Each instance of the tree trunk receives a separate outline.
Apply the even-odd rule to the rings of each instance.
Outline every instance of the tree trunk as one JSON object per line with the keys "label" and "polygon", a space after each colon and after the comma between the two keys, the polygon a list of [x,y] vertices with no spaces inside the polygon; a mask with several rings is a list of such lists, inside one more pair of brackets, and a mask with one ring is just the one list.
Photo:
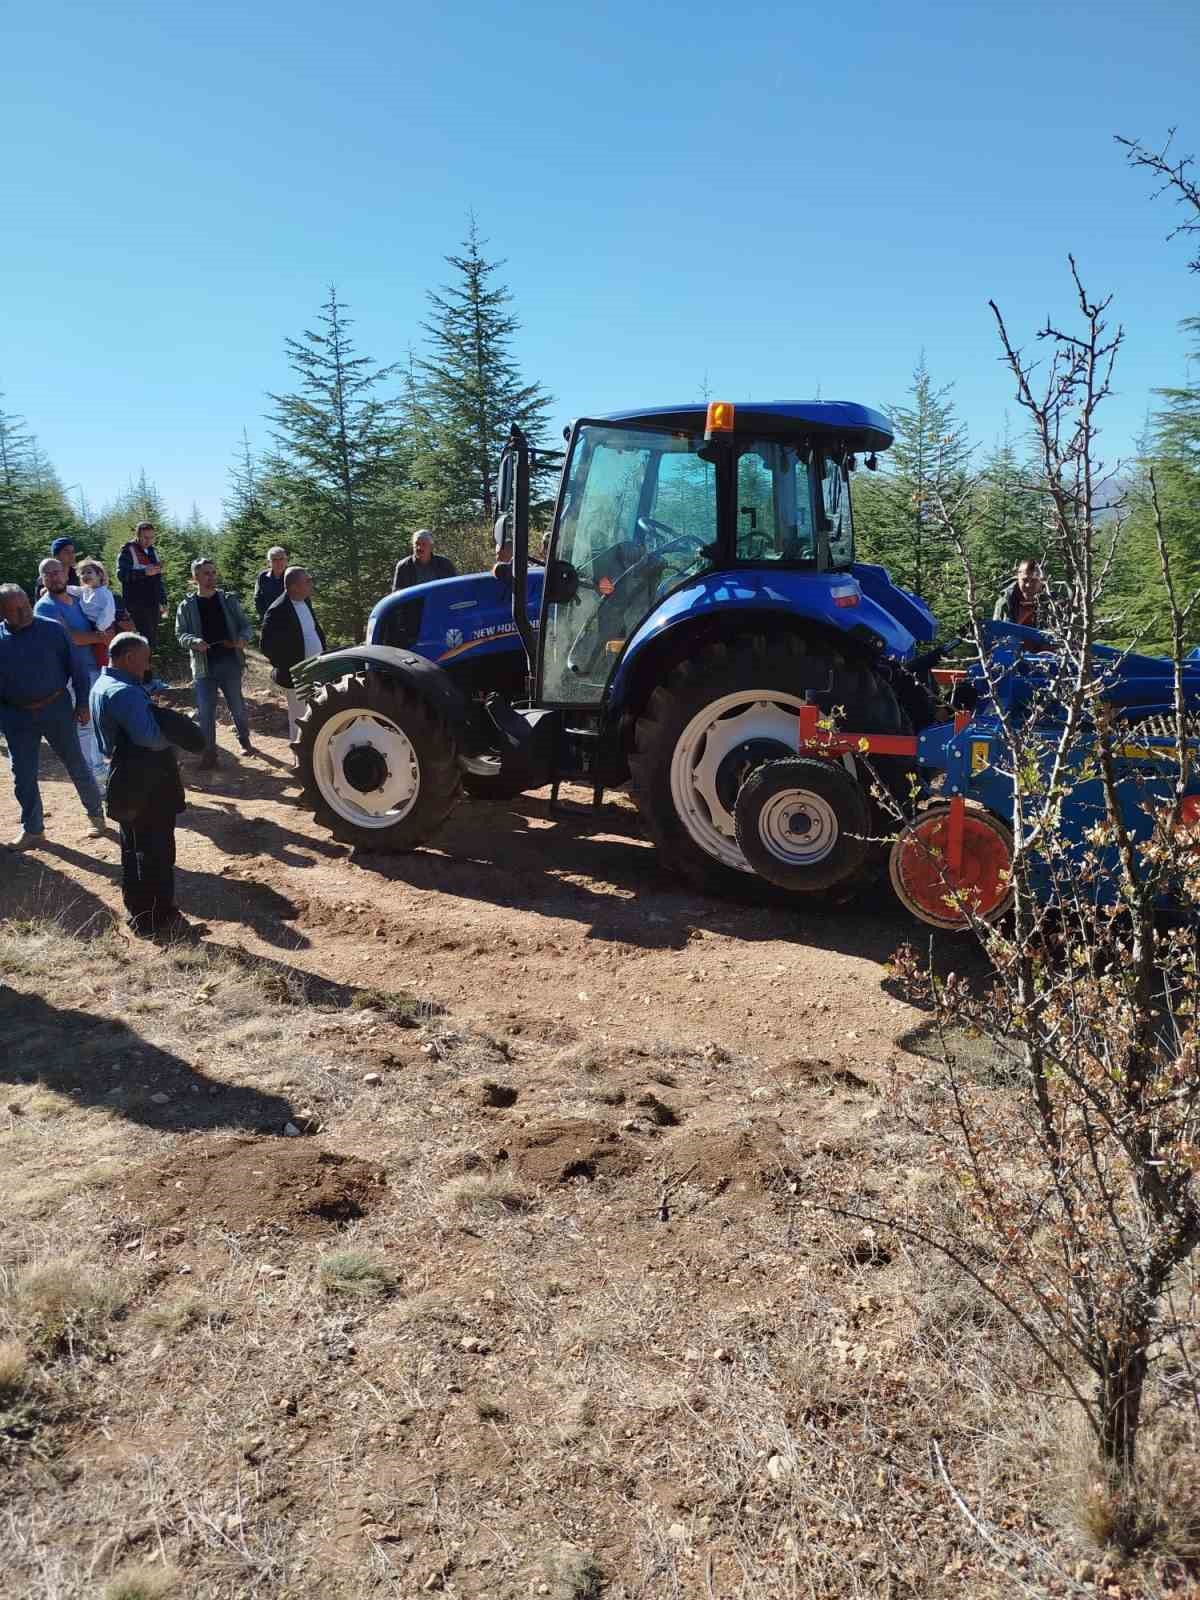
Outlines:
{"label": "tree trunk", "polygon": [[1134,1466],[1143,1395],[1148,1363],[1147,1350],[1144,1335],[1110,1343],[1106,1351],[1104,1369],[1098,1380],[1098,1395],[1101,1424],[1100,1452],[1106,1463],[1127,1475]]}

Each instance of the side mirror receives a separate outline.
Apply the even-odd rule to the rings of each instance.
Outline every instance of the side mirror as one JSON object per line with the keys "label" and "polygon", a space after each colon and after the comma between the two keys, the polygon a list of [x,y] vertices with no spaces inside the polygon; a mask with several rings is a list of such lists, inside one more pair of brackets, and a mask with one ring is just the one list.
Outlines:
{"label": "side mirror", "polygon": [[568,604],[574,601],[579,591],[579,574],[571,564],[561,559],[555,559],[547,564],[544,579],[544,600],[548,603]]}
{"label": "side mirror", "polygon": [[508,511],[512,505],[514,475],[512,453],[506,448],[501,456],[498,468],[495,499],[498,510],[503,513]]}
{"label": "side mirror", "polygon": [[512,542],[512,517],[508,511],[502,511],[494,523],[494,546],[498,551]]}

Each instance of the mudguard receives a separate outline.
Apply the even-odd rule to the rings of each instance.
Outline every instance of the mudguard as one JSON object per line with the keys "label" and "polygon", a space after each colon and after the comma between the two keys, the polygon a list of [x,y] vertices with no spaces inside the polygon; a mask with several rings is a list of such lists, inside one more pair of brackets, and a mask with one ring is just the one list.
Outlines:
{"label": "mudguard", "polygon": [[772,570],[744,568],[706,574],[674,591],[644,619],[627,642],[609,684],[606,699],[610,710],[621,709],[640,654],[670,631],[709,614],[719,615],[723,625],[733,629],[741,618],[752,624],[755,617],[775,613],[800,626],[809,621],[859,642],[859,647],[892,662],[906,662],[914,654],[917,640],[932,637],[932,627],[925,633],[923,617],[929,614],[919,601],[906,608],[909,620],[923,632],[916,634],[874,598],[852,571],[822,573],[793,569]]}
{"label": "mudguard", "polygon": [[316,685],[333,681],[364,669],[401,677],[422,693],[458,736],[467,728],[468,706],[465,698],[449,676],[434,663],[411,651],[391,646],[366,644],[311,658],[292,669],[293,681],[307,697]]}

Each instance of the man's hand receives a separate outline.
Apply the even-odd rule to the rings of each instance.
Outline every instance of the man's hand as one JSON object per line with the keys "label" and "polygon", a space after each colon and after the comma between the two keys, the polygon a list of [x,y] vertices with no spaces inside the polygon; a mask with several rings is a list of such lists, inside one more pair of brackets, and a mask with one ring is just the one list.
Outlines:
{"label": "man's hand", "polygon": [[165,604],[160,607],[160,619],[165,619],[167,618],[169,607]]}
{"label": "man's hand", "polygon": [[210,647],[207,641],[199,639],[193,641],[191,648],[201,653],[207,653]]}
{"label": "man's hand", "polygon": [[103,633],[94,631],[86,632],[69,630],[72,642],[78,646],[106,643],[108,636]]}
{"label": "man's hand", "polygon": [[80,727],[86,727],[90,720],[90,712],[88,706],[80,706],[75,713],[75,717],[77,722]]}
{"label": "man's hand", "polygon": [[107,629],[102,631],[101,635],[103,642],[108,643],[115,637],[118,631],[116,622]]}

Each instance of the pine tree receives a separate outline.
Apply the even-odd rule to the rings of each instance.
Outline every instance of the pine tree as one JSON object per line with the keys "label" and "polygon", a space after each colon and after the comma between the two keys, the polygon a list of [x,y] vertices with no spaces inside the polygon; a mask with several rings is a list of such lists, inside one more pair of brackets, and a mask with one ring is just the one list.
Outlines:
{"label": "pine tree", "polygon": [[49,552],[51,541],[61,535],[79,538],[81,527],[50,461],[21,417],[0,410],[0,582],[17,581],[32,595],[36,585],[38,564]]}
{"label": "pine tree", "polygon": [[950,385],[935,389],[921,355],[910,390],[911,404],[894,406],[889,410],[896,432],[895,443],[884,459],[884,469],[876,477],[855,479],[855,509],[859,546],[864,558],[886,565],[895,581],[929,602],[945,628],[960,625],[965,608],[965,591],[960,565],[935,512],[939,498],[948,506],[958,505],[966,491],[969,448],[949,397]]}
{"label": "pine tree", "polygon": [[430,426],[422,463],[437,524],[490,522],[494,516],[493,481],[499,456],[512,423],[517,423],[535,444],[545,438],[551,399],[538,384],[523,381],[510,346],[520,324],[511,310],[511,291],[493,279],[504,262],[487,260],[473,215],[460,254],[445,258],[457,275],[455,282],[427,295],[434,314],[424,326],[432,344],[431,356],[420,364],[424,379],[421,399]]}
{"label": "pine tree", "polygon": [[[1166,403],[1153,419],[1148,447],[1138,475],[1129,492],[1130,517],[1123,533],[1112,590],[1114,609],[1120,611],[1119,634],[1143,650],[1165,650],[1169,642],[1167,603],[1158,554],[1149,473],[1152,468],[1177,593],[1188,598],[1200,588],[1200,386],[1162,388],[1154,392]],[[1195,607],[1189,619],[1189,644],[1200,642],[1200,608]],[[1184,321],[1183,330],[1194,337],[1200,333],[1200,317]],[[1192,350],[1190,360],[1200,360],[1200,350]]]}
{"label": "pine tree", "polygon": [[249,604],[257,572],[262,569],[267,549],[282,542],[279,525],[271,510],[261,468],[252,450],[247,432],[243,430],[241,445],[230,469],[230,491],[224,503],[225,516],[217,543],[218,559],[224,585]]}
{"label": "pine tree", "polygon": [[268,464],[274,483],[275,511],[284,517],[292,536],[289,542],[313,572],[332,631],[361,640],[371,606],[389,587],[395,543],[389,504],[394,467],[396,401],[376,393],[396,368],[377,366],[369,357],[356,354],[349,332],[350,321],[332,286],[319,318],[323,331],[306,330],[302,340],[287,339],[288,358],[299,383],[297,393],[271,396],[276,408],[271,419],[278,448]]}
{"label": "pine tree", "polygon": [[989,616],[1000,591],[1012,581],[1019,561],[1027,557],[1042,558],[1046,540],[1042,498],[1037,487],[1037,471],[1032,465],[1022,462],[1012,438],[1006,418],[1004,430],[985,459],[974,481],[968,526],[969,552],[981,610]]}

